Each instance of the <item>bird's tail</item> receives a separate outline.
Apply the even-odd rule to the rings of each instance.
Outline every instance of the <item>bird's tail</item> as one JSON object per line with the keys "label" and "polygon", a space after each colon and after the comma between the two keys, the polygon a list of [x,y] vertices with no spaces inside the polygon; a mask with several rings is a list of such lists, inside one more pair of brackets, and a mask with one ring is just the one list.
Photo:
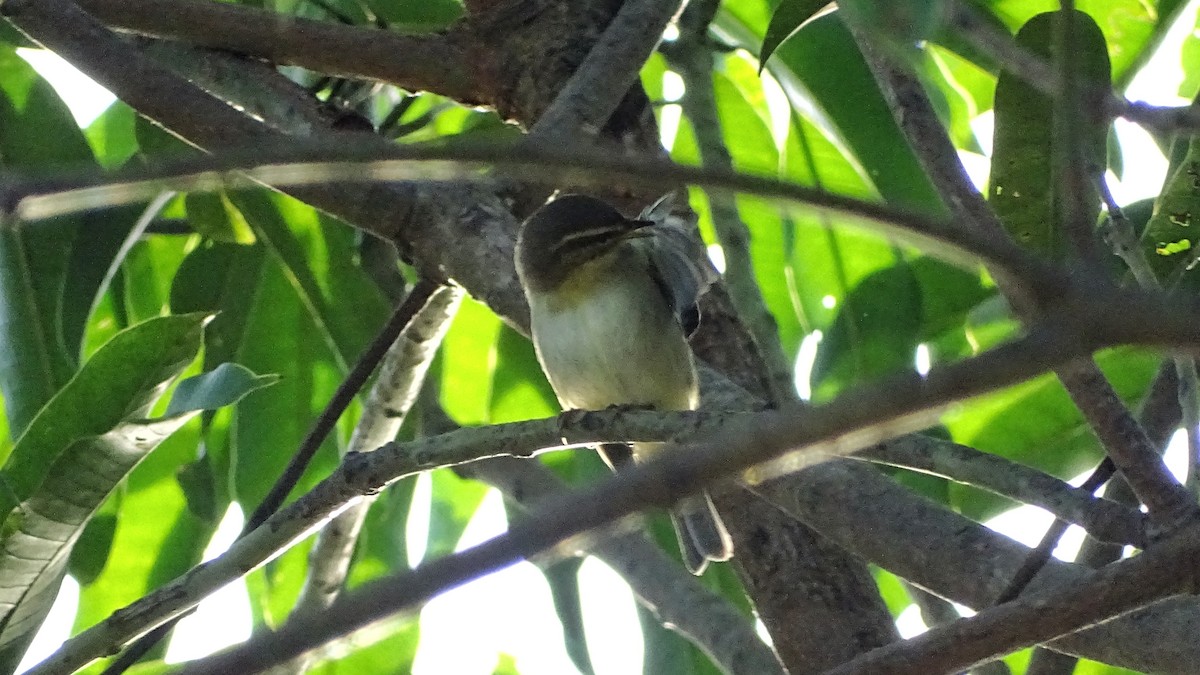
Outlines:
{"label": "bird's tail", "polygon": [[671,517],[685,564],[692,573],[697,576],[703,573],[709,561],[726,561],[732,556],[733,545],[730,536],[714,506],[710,496],[706,492],[702,494],[684,499],[671,513]]}

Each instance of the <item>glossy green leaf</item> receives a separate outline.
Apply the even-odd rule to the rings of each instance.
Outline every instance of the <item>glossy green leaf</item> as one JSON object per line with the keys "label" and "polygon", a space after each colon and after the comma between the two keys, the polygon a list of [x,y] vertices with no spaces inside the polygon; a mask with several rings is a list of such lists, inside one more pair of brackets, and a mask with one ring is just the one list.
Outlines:
{"label": "glossy green leaf", "polygon": [[137,114],[129,106],[117,101],[92,122],[85,131],[86,138],[94,153],[98,163],[105,168],[115,168],[124,164],[139,150],[135,129]]}
{"label": "glossy green leaf", "polygon": [[145,415],[168,381],[181,371],[196,355],[206,314],[190,314],[153,319],[118,334],[88,361],[86,365],[42,410],[21,438],[3,466],[3,479],[18,500],[29,499],[45,478],[50,466],[77,440],[108,433],[124,421]]}
{"label": "glossy green leaf", "polygon": [[330,304],[321,283],[311,264],[312,260],[305,249],[305,243],[312,243],[314,238],[319,236],[319,222],[316,212],[311,207],[288,203],[289,213],[285,215],[283,202],[274,200],[263,191],[243,191],[231,195],[230,202],[239,210],[283,266],[287,277],[304,307],[311,314],[319,336],[325,340],[343,372],[347,371],[354,357],[351,347],[335,337],[334,332],[338,331]]}
{"label": "glossy green leaf", "polygon": [[[1067,250],[1057,205],[1056,156],[1060,150],[1055,101],[1018,77],[1006,72],[998,78],[996,93],[994,150],[992,158],[989,201],[1010,234],[1021,244],[1047,257],[1061,258]],[[1073,16],[1075,77],[1081,82],[1108,82],[1111,73],[1103,34],[1087,14],[1051,12],[1034,16],[1017,34],[1016,42],[1035,54],[1050,59],[1056,54],[1056,22],[1067,16]],[[1078,135],[1084,145],[1082,156],[1097,173],[1103,173],[1107,165],[1107,124],[1090,122],[1085,115],[1072,123],[1084,124]],[[1089,201],[1094,209],[1082,217],[1093,223],[1099,212],[1099,196],[1096,192]]]}
{"label": "glossy green leaf", "polygon": [[[173,455],[168,463],[178,466],[177,456],[189,446],[194,450],[196,440],[193,422],[159,446],[152,455],[131,473],[128,487],[120,492],[119,509],[111,548],[98,575],[82,586],[74,629],[81,630],[107,618],[115,608],[125,606],[150,591],[182,574],[198,562],[217,523],[203,521],[188,510],[182,490],[170,476],[163,476],[147,464],[164,454]],[[152,481],[146,483],[143,474],[160,474]],[[74,549],[78,552],[85,544],[81,541]]]}
{"label": "glossy green leaf", "polygon": [[901,263],[865,278],[842,302],[838,317],[830,331],[822,340],[812,374],[814,390],[828,394],[851,382],[877,378],[883,375],[912,368],[914,355],[921,333],[921,287],[908,263]]}
{"label": "glossy green leaf", "polygon": [[1185,76],[1177,92],[1180,97],[1194,99],[1200,91],[1200,13],[1196,18],[1196,26],[1186,37],[1180,51],[1180,65]]}
{"label": "glossy green leaf", "polygon": [[799,27],[812,18],[823,8],[830,3],[826,0],[782,0],[774,10],[766,29],[758,56],[760,63],[760,73],[763,66],[781,43],[790,37]]}
{"label": "glossy green leaf", "polygon": [[0,660],[14,666],[52,601],[73,543],[87,521],[112,490],[145,455],[188,420],[186,415],[154,420],[141,419],[169,381],[196,356],[206,316],[195,314],[154,319],[120,333],[83,366],[79,373],[38,413],[2,468],[7,492],[21,503],[9,511],[4,524],[0,572],[10,581],[0,601]]}
{"label": "glossy green leaf", "polygon": [[203,374],[182,380],[177,386],[167,410],[166,414],[171,415],[200,410],[210,410],[233,404],[251,392],[276,383],[279,378],[275,375],[257,375],[247,368],[235,363],[223,363],[216,368]]}
{"label": "glossy green leaf", "polygon": [[98,577],[107,561],[115,536],[120,506],[120,492],[116,491],[109,499],[105,501],[86,523],[75,544],[72,548],[68,565],[68,573],[82,585],[90,584]]}
{"label": "glossy green leaf", "polygon": [[[9,222],[0,227],[0,388],[3,392],[10,431],[19,436],[39,409],[74,373],[81,336],[81,316],[85,319],[95,293],[67,295],[62,292],[73,275],[80,273],[71,267],[72,252],[85,221],[79,217],[61,217],[54,220],[20,224]],[[88,146],[67,108],[48,85],[8,45],[0,48],[0,110],[0,159],[6,169],[43,170],[52,167],[76,167],[93,162]],[[70,316],[70,326],[64,325],[64,317]]]}
{"label": "glossy green leaf", "polygon": [[[1142,0],[1080,0],[1075,3],[1077,9],[1090,14],[1103,33],[1112,65],[1112,76],[1119,88],[1124,87],[1149,57],[1152,49],[1163,36],[1178,12],[1187,4],[1181,0],[1159,0],[1153,3]],[[1055,0],[989,0],[987,6],[991,13],[1014,32],[1037,14],[1059,10],[1060,4]]]}
{"label": "glossy green leaf", "polygon": [[[793,37],[778,48],[766,68],[779,81],[794,109],[807,110],[814,107],[823,113],[819,118],[822,124],[828,124],[854,156],[885,200],[896,205],[931,213],[944,213],[933,188],[897,127],[852,37],[835,13],[819,17],[801,27]],[[743,16],[741,5],[729,5],[718,17],[718,24],[737,35],[749,36],[755,29],[741,20]]]}
{"label": "glossy green leaf", "polygon": [[[226,448],[212,446],[218,466],[227,461],[231,468],[233,497],[250,510],[256,507],[299,446],[313,421],[333,393],[342,376],[340,367],[330,354],[327,336],[315,327],[312,314],[297,295],[284,267],[271,258],[265,265],[233,360],[258,373],[272,373],[280,376],[279,382],[271,387],[254,392],[237,404]],[[300,486],[300,491],[328,472],[337,464],[339,433],[334,435],[322,445]]]}
{"label": "glossy green leaf", "polygon": [[496,347],[496,366],[494,370],[489,415],[492,424],[549,417],[559,413],[559,406],[555,395],[540,367],[531,341],[507,326],[502,325]]}
{"label": "glossy green leaf", "polygon": [[310,537],[246,576],[246,583],[255,625],[276,629],[285,622],[295,607],[307,574],[307,561],[314,539]]}
{"label": "glossy green leaf", "polygon": [[186,254],[188,240],[178,237],[145,237],[134,245],[123,262],[122,269],[125,278],[124,289],[124,306],[131,321],[138,322],[168,314],[170,291],[175,275]]}
{"label": "glossy green leaf", "polygon": [[721,672],[694,646],[677,633],[662,625],[661,621],[647,608],[639,604],[637,610],[642,629],[644,644],[642,672],[666,675],[717,675]]}

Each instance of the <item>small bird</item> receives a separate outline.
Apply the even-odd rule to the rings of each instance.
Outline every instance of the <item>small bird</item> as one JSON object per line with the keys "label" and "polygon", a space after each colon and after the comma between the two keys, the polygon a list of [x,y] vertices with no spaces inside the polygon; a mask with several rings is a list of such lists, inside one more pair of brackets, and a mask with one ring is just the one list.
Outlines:
{"label": "small bird", "polygon": [[[627,218],[603,200],[570,193],[545,204],[524,223],[516,247],[516,268],[530,307],[533,340],[540,364],[564,409],[596,410],[615,405],[644,406],[662,410],[693,410],[699,405],[699,392],[696,372],[687,337],[698,321],[696,302],[716,271],[699,269],[687,255],[684,234],[658,222],[670,208],[670,195],[647,209],[638,220]],[[684,499],[671,514],[685,563],[692,573],[701,575],[709,560],[725,561],[732,555],[732,542],[707,493]],[[605,444],[600,452],[615,470],[628,460],[631,451],[634,460],[644,460],[663,443],[632,443],[628,450],[623,444]]]}

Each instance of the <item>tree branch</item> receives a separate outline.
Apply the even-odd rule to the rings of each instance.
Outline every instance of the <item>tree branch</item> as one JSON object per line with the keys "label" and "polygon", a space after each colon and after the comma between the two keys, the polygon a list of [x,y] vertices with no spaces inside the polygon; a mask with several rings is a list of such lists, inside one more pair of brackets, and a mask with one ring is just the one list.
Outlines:
{"label": "tree branch", "polygon": [[1140,555],[1115,563],[1093,573],[1040,592],[1027,594],[1008,603],[983,610],[974,616],[929,631],[904,642],[882,647],[830,671],[829,675],[864,675],[870,673],[887,673],[891,675],[920,675],[932,672],[957,672],[993,657],[1061,636],[1083,626],[1106,620],[1173,594],[1194,592],[1198,586],[1196,556],[1200,549],[1200,525],[1192,524]]}
{"label": "tree branch", "polygon": [[[961,363],[933,369],[924,379],[912,373],[853,391],[831,403],[808,410],[770,411],[756,414],[753,425],[733,424],[707,442],[664,452],[659,458],[540,508],[536,517],[513,525],[508,533],[468,550],[432,562],[411,573],[403,573],[371,583],[344,597],[320,615],[307,618],[264,637],[253,649],[236,648],[195,663],[183,673],[254,672],[299,655],[327,641],[398,612],[409,610],[441,591],[545,549],[571,537],[626,516],[648,505],[666,507],[709,482],[790,451],[803,452],[812,462],[857,450],[866,444],[929,424],[929,415],[945,406],[944,398],[961,399],[1025,377],[1058,363],[1072,342],[1062,343],[1039,336],[1001,347]],[[352,475],[374,475],[378,481],[389,472],[376,473],[365,466],[382,455],[378,452],[362,456],[363,466],[352,470]],[[623,440],[651,440],[629,436]]]}
{"label": "tree branch", "polygon": [[[919,586],[955,602],[980,610],[992,605],[1029,553],[1030,549],[909,490],[860,462],[832,461],[799,473],[787,486],[777,482],[761,485],[758,490],[773,502],[846,549]],[[1053,649],[1141,671],[1158,672],[1188,672],[1200,658],[1200,646],[1191,638],[1193,621],[1200,616],[1200,602],[1191,597],[1168,600],[1116,620],[1092,626],[1049,643]],[[1090,570],[1053,559],[1031,585],[1030,594],[1088,578]],[[931,667],[927,672],[944,672]]]}
{"label": "tree branch", "polygon": [[307,19],[257,8],[203,0],[80,0],[77,4],[108,26],[145,36],[174,40],[259,58],[281,65],[294,65],[325,74],[382,81],[415,91],[431,91],[468,104],[482,104],[494,98],[473,68],[458,32],[407,35],[396,31]]}
{"label": "tree branch", "polygon": [[541,115],[530,131],[530,140],[544,145],[571,141],[579,134],[589,137],[597,136],[636,80],[642,67],[660,41],[667,24],[680,8],[680,0],[627,0],[551,104]]}
{"label": "tree branch", "polygon": [[1094,497],[1090,491],[1075,487],[1052,476],[1006,459],[951,442],[920,435],[910,435],[895,439],[857,453],[856,457],[879,463],[921,471],[979,487],[1020,502],[1041,507],[1068,522],[1077,524],[1102,541],[1133,545],[1140,548],[1146,546],[1146,520],[1144,514],[1107,500]]}

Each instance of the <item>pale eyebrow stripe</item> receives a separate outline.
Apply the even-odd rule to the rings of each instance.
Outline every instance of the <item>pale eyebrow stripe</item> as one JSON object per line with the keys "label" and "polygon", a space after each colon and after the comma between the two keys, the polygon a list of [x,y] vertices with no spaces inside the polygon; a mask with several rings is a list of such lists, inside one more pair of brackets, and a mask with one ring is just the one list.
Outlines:
{"label": "pale eyebrow stripe", "polygon": [[570,232],[562,237],[555,245],[550,248],[551,252],[556,252],[564,248],[568,248],[577,242],[582,239],[595,239],[615,233],[622,233],[630,228],[623,225],[603,225]]}

